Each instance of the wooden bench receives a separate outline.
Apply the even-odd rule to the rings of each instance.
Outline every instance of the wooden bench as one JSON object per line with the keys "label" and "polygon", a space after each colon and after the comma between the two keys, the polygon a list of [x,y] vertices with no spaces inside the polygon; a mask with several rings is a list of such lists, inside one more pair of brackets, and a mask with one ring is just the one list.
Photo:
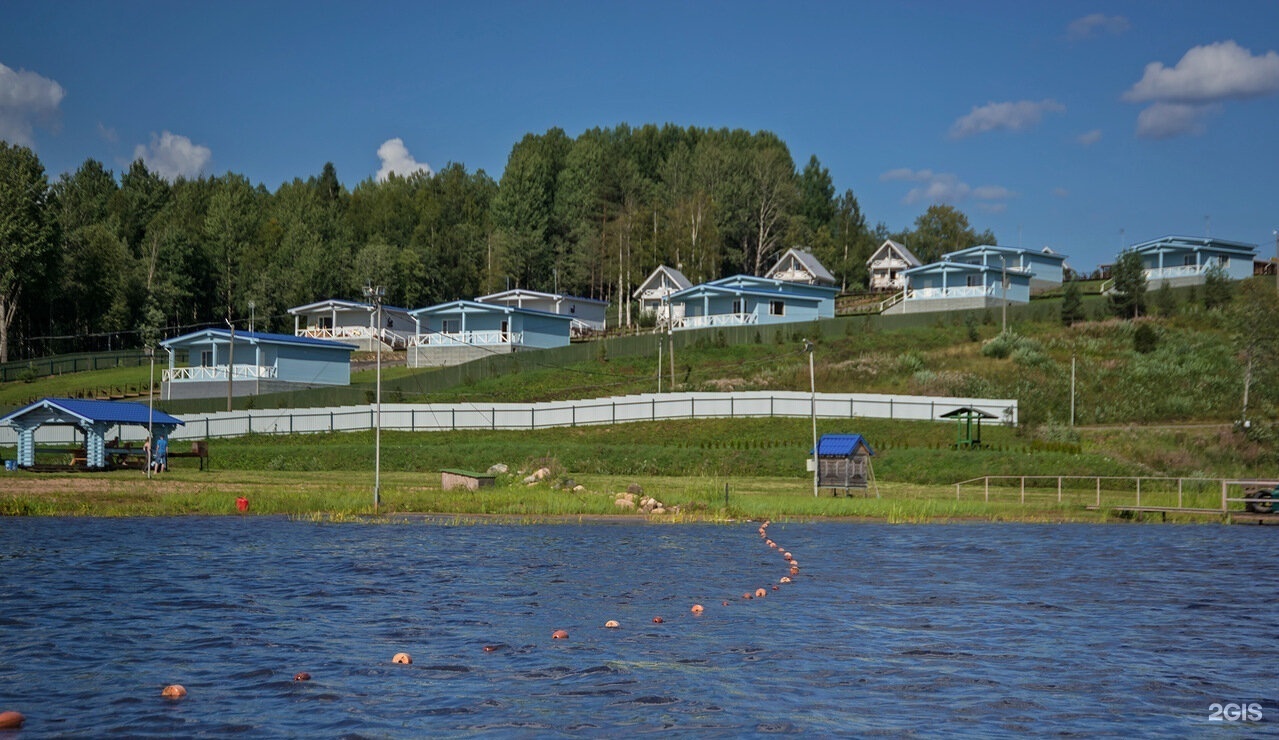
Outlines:
{"label": "wooden bench", "polygon": [[196,440],[191,443],[191,447],[189,452],[176,452],[171,449],[167,454],[167,458],[199,458],[199,470],[204,471],[208,465],[209,454],[208,453],[208,444],[207,440]]}

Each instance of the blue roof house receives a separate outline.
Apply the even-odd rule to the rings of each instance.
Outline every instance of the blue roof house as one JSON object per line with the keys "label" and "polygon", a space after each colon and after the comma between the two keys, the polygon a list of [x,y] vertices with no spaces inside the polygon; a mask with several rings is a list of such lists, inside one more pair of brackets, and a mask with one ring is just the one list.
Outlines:
{"label": "blue roof house", "polygon": [[294,336],[327,339],[357,345],[361,350],[372,351],[376,349],[376,338],[380,338],[385,348],[399,350],[406,348],[408,336],[412,334],[413,323],[407,309],[383,305],[381,309],[381,326],[374,326],[377,322],[375,306],[371,304],[339,299],[330,299],[288,309],[288,313],[294,316]]}
{"label": "blue roof house", "polygon": [[902,273],[907,282],[902,300],[884,311],[884,313],[916,313],[990,308],[1005,304],[1029,303],[1031,274],[1028,269],[1011,267],[1001,268],[997,260],[994,266],[964,262],[943,261],[912,268]]}
{"label": "blue roof house", "polygon": [[160,346],[169,352],[169,367],[162,374],[162,397],[168,399],[226,397],[229,388],[232,396],[247,396],[322,386],[350,385],[350,353],[357,349],[355,345],[320,339],[288,335],[210,328],[163,341]]}
{"label": "blue roof house", "polygon": [[1159,288],[1166,282],[1172,287],[1202,284],[1208,271],[1215,266],[1221,266],[1229,280],[1241,280],[1252,276],[1257,252],[1257,245],[1204,237],[1167,236],[1131,246],[1126,251],[1135,252],[1141,256],[1148,288]]}
{"label": "blue roof house", "polygon": [[57,398],[45,398],[0,418],[0,423],[8,423],[17,433],[17,466],[23,468],[35,467],[36,435],[38,428],[50,426],[64,426],[73,427],[84,436],[82,467],[94,470],[107,469],[109,456],[123,452],[107,445],[107,434],[113,427],[134,426],[150,429],[157,440],[165,439],[184,422],[161,411],[153,411],[147,404],[126,402]]}
{"label": "blue roof house", "polygon": [[694,286],[671,294],[668,299],[672,310],[671,328],[678,330],[717,327],[802,322],[835,317],[835,297],[839,291],[837,287],[742,275],[736,275]]}
{"label": "blue roof house", "polygon": [[572,319],[571,330],[574,336],[605,331],[606,324],[607,301],[555,293],[546,293],[518,288],[478,297],[474,301],[482,303],[499,304],[511,307],[564,315]]}
{"label": "blue roof house", "polygon": [[487,355],[568,346],[575,319],[572,314],[560,314],[497,303],[460,300],[411,311],[415,323],[415,333],[409,340],[407,363],[409,367],[435,367],[461,364]]}
{"label": "blue roof house", "polygon": [[959,250],[942,255],[941,261],[972,264],[1000,269],[1015,270],[1030,273],[1029,286],[1032,294],[1059,287],[1063,284],[1065,255],[1056,253],[1048,249],[1040,250],[984,245]]}

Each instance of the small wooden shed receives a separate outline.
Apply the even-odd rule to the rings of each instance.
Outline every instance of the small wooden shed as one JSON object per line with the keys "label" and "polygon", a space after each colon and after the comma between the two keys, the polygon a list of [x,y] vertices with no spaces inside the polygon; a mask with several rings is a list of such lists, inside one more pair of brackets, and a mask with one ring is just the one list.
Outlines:
{"label": "small wooden shed", "polygon": [[494,486],[495,476],[491,474],[458,469],[441,469],[441,488],[446,491],[457,488],[465,488],[473,491]]}
{"label": "small wooden shed", "polygon": [[846,493],[851,489],[867,489],[873,480],[873,471],[871,467],[870,459],[875,453],[861,434],[826,434],[819,438],[816,450],[817,464],[817,488],[843,489]]}

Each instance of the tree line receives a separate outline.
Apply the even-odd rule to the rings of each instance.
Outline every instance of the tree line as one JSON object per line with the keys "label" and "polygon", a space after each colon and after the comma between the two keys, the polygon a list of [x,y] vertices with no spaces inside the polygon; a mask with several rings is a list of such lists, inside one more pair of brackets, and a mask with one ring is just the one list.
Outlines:
{"label": "tree line", "polygon": [[272,192],[236,173],[166,182],[139,160],[118,176],[94,159],[52,181],[31,149],[0,142],[0,361],[47,354],[144,346],[199,326],[254,323],[257,330],[292,331],[288,308],[328,298],[359,298],[364,284],[384,285],[387,304],[414,308],[516,287],[567,293],[611,301],[619,323],[631,322],[629,295],[661,263],[679,268],[695,283],[737,273],[763,274],[789,246],[811,250],[849,291],[866,286],[866,259],[888,237],[904,243],[925,263],[948,251],[996,241],[993,233],[974,231],[963,213],[948,205],[932,205],[908,229],[892,232],[881,221],[871,227],[851,188],[838,195],[829,172],[814,155],[799,169],[784,142],[772,132],[625,124],[587,130],[574,139],[558,128],[526,136],[513,146],[500,180],[453,162],[436,173],[363,180],[348,190],[330,162],[316,176],[292,179]]}

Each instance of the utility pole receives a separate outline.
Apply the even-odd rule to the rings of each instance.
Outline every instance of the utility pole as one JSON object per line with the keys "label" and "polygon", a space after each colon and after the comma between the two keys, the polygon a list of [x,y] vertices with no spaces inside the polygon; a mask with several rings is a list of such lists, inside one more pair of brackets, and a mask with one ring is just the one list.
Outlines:
{"label": "utility pole", "polygon": [[229,314],[226,322],[230,330],[230,336],[228,352],[227,379],[227,412],[233,411],[233,394],[234,352],[235,330],[234,324],[231,319]]}
{"label": "utility pole", "polygon": [[144,350],[150,361],[150,373],[148,403],[148,440],[147,465],[147,478],[151,479],[155,454],[155,442],[153,434],[154,399],[154,347],[148,344]]}
{"label": "utility pole", "polygon": [[1007,294],[1008,282],[1006,270],[1006,260],[1005,256],[1001,255],[1001,274],[1002,296],[1002,324],[1001,333],[1007,333]]}

